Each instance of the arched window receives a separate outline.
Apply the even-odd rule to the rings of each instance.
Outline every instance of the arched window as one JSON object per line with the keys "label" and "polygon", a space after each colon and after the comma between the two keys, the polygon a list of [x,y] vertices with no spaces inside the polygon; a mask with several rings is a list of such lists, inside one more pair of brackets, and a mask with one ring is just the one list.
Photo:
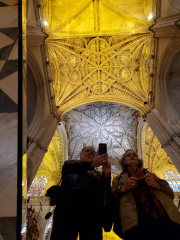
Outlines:
{"label": "arched window", "polygon": [[111,167],[115,169],[116,169],[116,165],[115,164],[111,164]]}
{"label": "arched window", "polygon": [[47,179],[43,176],[39,176],[41,177],[36,178],[32,183],[30,188],[27,194],[27,196],[42,196],[43,193],[46,185],[47,183]]}
{"label": "arched window", "polygon": [[180,192],[180,174],[177,173],[173,171],[167,171],[165,174],[166,179],[168,182],[170,186],[174,192]]}

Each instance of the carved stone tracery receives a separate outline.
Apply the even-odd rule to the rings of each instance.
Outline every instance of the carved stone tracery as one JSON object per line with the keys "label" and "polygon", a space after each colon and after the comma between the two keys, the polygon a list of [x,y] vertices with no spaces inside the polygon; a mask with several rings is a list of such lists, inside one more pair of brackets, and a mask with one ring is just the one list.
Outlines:
{"label": "carved stone tracery", "polygon": [[119,105],[115,104],[98,102],[99,103],[84,105],[74,109],[66,113],[65,116],[66,122],[69,126],[71,156],[69,157],[72,159],[77,159],[83,147],[89,145],[94,147],[97,152],[99,143],[107,143],[107,147],[108,155],[111,160],[111,164],[115,164],[118,168],[118,160],[124,152],[124,150],[129,148],[136,149],[136,118],[136,114],[137,110],[128,107],[123,105]]}
{"label": "carved stone tracery", "polygon": [[143,105],[147,99],[148,89],[148,77],[146,77],[140,72],[145,71],[146,65],[146,58],[144,61],[143,66],[141,66],[144,51],[149,45],[151,35],[150,33],[125,36],[113,36],[84,38],[74,38],[68,39],[48,40],[46,41],[49,51],[49,56],[51,64],[51,68],[56,105],[60,106],[60,111],[64,111],[63,108],[72,108],[71,106],[81,105],[82,99],[86,101],[91,101],[98,97],[99,99],[108,98],[112,100],[115,98],[117,102],[120,102],[122,98],[128,99],[136,105],[142,105],[136,108],[146,109]]}

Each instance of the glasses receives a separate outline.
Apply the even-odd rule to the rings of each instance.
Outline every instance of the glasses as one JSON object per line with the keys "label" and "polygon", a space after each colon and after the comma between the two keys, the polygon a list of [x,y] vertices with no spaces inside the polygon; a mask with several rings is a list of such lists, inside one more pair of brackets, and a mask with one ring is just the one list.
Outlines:
{"label": "glasses", "polygon": [[93,155],[95,155],[94,151],[93,151],[86,149],[85,148],[85,152],[89,153]]}
{"label": "glasses", "polygon": [[127,154],[126,157],[130,157],[131,155],[135,157],[139,156],[135,153],[130,153],[132,154]]}

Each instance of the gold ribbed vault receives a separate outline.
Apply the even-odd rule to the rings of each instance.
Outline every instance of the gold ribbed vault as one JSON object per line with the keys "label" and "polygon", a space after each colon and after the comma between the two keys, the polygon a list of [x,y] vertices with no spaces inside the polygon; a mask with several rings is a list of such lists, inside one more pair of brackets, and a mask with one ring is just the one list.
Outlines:
{"label": "gold ribbed vault", "polygon": [[145,68],[146,62],[144,57],[145,53],[149,52],[151,38],[150,33],[144,33],[131,36],[114,36],[85,38],[77,38],[53,40],[46,40],[48,47],[51,66],[54,92],[56,105],[59,106],[59,113],[62,114],[70,109],[83,103],[95,102],[100,100],[105,101],[111,101],[126,104],[137,109],[142,113],[148,110],[144,107],[144,102],[147,101],[148,93],[148,78],[145,74]]}
{"label": "gold ribbed vault", "polygon": [[147,28],[153,24],[154,10],[155,6],[152,0],[124,0],[120,1],[116,0],[68,0],[64,1],[54,0],[41,0],[41,21],[48,36],[45,42],[49,60],[53,93],[57,108],[58,106],[57,114],[61,117],[69,110],[82,104],[100,101],[106,101],[125,104],[138,110],[143,114],[148,110],[148,106],[143,104],[148,100],[148,89],[149,79],[146,61],[150,54],[152,34]]}

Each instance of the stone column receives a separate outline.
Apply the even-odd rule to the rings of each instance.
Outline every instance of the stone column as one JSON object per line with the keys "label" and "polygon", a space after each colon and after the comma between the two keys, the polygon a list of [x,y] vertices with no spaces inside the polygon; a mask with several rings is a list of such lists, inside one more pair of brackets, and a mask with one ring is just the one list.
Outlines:
{"label": "stone column", "polygon": [[153,109],[147,116],[147,121],[149,125],[158,139],[164,149],[165,150],[179,172],[180,172],[180,138],[178,133],[175,133],[173,129],[167,124],[165,122],[155,109]]}
{"label": "stone column", "polygon": [[36,136],[36,138],[34,139],[30,139],[31,143],[31,144],[29,147],[27,154],[28,159],[27,160],[27,173],[28,179],[27,188],[28,190],[32,182],[39,167],[44,156],[47,151],[48,147],[57,127],[59,122],[56,117],[55,118],[53,114],[50,114],[44,123]]}

